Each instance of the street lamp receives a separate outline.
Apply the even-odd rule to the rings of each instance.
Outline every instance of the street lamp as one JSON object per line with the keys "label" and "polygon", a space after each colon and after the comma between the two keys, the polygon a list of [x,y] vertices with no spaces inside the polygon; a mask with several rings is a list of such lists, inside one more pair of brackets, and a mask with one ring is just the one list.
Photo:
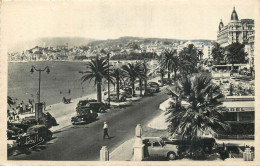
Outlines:
{"label": "street lamp", "polygon": [[30,71],[32,75],[33,71],[34,73],[34,70],[39,72],[39,83],[38,98],[38,102],[35,108],[35,115],[37,123],[39,123],[39,119],[42,114],[42,105],[39,103],[41,103],[40,100],[40,88],[41,76],[41,72],[46,70],[47,74],[51,73],[50,72],[50,70],[48,66],[46,66],[43,70],[41,69],[36,69],[33,65]]}
{"label": "street lamp", "polygon": [[108,108],[110,108],[110,76],[109,67],[109,63],[110,53],[107,54],[108,66]]}

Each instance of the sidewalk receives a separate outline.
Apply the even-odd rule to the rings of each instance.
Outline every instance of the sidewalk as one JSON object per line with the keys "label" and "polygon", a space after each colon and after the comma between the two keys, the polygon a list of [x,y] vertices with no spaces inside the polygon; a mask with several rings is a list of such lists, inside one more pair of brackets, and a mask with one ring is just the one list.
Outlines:
{"label": "sidewalk", "polygon": [[126,141],[118,147],[113,151],[110,153],[109,160],[112,161],[131,161],[133,157],[133,146],[135,139],[133,138],[131,139],[127,141]]}

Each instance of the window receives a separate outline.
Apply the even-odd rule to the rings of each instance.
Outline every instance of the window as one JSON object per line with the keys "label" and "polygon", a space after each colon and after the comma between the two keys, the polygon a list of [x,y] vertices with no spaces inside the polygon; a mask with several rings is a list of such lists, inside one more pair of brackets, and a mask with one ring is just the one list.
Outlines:
{"label": "window", "polygon": [[156,147],[161,146],[159,142],[153,142],[153,146]]}

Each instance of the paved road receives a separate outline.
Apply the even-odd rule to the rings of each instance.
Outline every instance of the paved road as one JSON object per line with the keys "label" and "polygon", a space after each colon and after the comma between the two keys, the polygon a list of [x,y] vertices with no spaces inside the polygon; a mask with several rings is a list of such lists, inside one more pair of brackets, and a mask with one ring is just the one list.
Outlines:
{"label": "paved road", "polygon": [[[20,154],[15,156],[11,156],[7,159],[12,160],[84,160],[93,161],[99,160],[99,152],[102,146],[107,146],[109,151],[111,152],[117,147],[121,144],[134,136],[135,132],[135,128],[138,123],[142,125],[146,124],[156,116],[160,114],[158,110],[159,104],[167,99],[167,95],[164,94],[164,92],[161,92],[152,97],[146,97],[135,103],[130,107],[121,109],[113,110],[109,112],[102,115],[100,119],[90,124],[73,126],[68,127],[61,131],[54,134],[54,139],[50,141],[45,145],[41,145],[32,150],[27,154]],[[112,138],[103,140],[103,129],[102,129],[104,120],[108,123],[109,127],[109,133]]]}

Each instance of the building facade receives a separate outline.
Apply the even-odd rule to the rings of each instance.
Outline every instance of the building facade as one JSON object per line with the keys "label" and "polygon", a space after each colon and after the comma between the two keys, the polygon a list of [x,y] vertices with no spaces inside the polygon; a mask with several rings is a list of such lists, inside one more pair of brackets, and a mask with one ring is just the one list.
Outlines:
{"label": "building facade", "polygon": [[229,22],[225,27],[224,24],[221,19],[219,24],[219,28],[217,36],[217,42],[223,47],[236,42],[247,44],[253,37],[254,39],[254,20],[252,19],[241,19],[239,20],[237,13],[234,6],[233,12],[232,10],[231,18]]}

